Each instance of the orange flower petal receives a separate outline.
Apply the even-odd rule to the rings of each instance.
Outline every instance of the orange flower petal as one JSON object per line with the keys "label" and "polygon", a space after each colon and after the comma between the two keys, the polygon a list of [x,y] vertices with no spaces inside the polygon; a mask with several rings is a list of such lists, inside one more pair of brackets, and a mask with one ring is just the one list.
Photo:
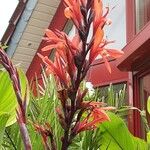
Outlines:
{"label": "orange flower petal", "polygon": [[46,29],[46,33],[47,37],[51,38],[49,39],[54,39],[58,38],[52,30],[48,29]]}
{"label": "orange flower petal", "polygon": [[66,18],[70,19],[74,16],[72,16],[72,12],[68,6],[66,9],[65,7],[64,13],[66,17]]}
{"label": "orange flower petal", "polygon": [[104,31],[99,27],[96,32],[94,38],[94,40],[93,51],[98,48],[102,40],[104,35]]}
{"label": "orange flower petal", "polygon": [[111,72],[111,68],[109,63],[106,57],[107,56],[102,56],[105,63],[105,65],[107,69],[109,72],[110,74]]}
{"label": "orange flower petal", "polygon": [[45,47],[40,50],[43,51],[47,51],[52,50],[52,49],[57,47],[57,45],[56,44],[52,44],[52,45],[45,46]]}
{"label": "orange flower petal", "polygon": [[114,49],[106,49],[106,50],[111,57],[117,58],[121,57],[124,53],[123,51]]}
{"label": "orange flower petal", "polygon": [[64,2],[65,2],[67,6],[72,7],[73,5],[73,0],[64,0]]}
{"label": "orange flower petal", "polygon": [[94,0],[94,5],[95,19],[101,18],[100,17],[102,16],[103,12],[102,7],[103,9],[103,5],[101,0]]}

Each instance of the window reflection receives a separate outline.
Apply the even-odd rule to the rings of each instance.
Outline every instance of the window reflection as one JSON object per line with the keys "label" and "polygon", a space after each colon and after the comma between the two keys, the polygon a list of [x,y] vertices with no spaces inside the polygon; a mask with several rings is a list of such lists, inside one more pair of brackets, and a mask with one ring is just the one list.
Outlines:
{"label": "window reflection", "polygon": [[136,32],[139,32],[141,28],[145,25],[146,25],[147,22],[150,21],[150,0],[136,0]]}
{"label": "window reflection", "polygon": [[[140,93],[141,97],[141,110],[145,110],[146,112],[147,119],[150,126],[150,116],[147,111],[147,100],[150,95],[150,74],[149,74],[145,76],[141,79],[140,83],[141,85],[140,84],[141,89]],[[144,137],[146,136],[145,132],[145,128],[143,122],[141,122],[142,134],[143,138]]]}

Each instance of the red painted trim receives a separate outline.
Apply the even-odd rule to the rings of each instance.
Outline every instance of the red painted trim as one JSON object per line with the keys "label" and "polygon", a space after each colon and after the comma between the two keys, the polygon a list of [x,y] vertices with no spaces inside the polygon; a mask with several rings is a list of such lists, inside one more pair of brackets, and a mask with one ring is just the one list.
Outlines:
{"label": "red painted trim", "polygon": [[[134,107],[140,108],[140,81],[138,76],[134,76],[133,81],[134,88],[134,92],[133,99],[134,99],[133,104]],[[140,131],[141,127],[140,122],[140,116],[139,112],[135,111],[133,113],[134,123],[133,121],[134,125],[133,124],[134,128],[134,135],[138,137],[140,137],[141,133],[141,129]]]}
{"label": "red painted trim", "polygon": [[[37,53],[40,53],[45,56],[49,56],[50,54],[50,52],[41,52],[41,49],[46,45],[44,40],[42,40],[42,41],[37,51],[37,52],[34,57],[26,73],[27,77],[29,80],[30,82],[31,80],[31,79],[35,78],[35,73],[38,76],[40,76],[41,70],[41,66],[42,62],[40,58],[37,55]],[[54,29],[63,30],[67,21],[67,20],[64,15],[64,8],[63,1],[61,1],[57,9],[56,13],[53,18],[48,28],[54,30]]]}
{"label": "red painted trim", "polygon": [[136,32],[135,25],[136,20],[135,13],[135,0],[126,0],[126,26],[127,30],[126,28],[127,34],[126,38],[127,42],[127,43],[133,38]]}
{"label": "red painted trim", "polygon": [[116,66],[116,60],[113,60],[109,62],[111,66],[112,71],[111,75],[106,68],[106,67],[103,61],[97,60],[96,63],[93,64],[90,69],[88,73],[87,80],[91,82],[92,82],[92,84],[96,87],[108,85],[111,83],[115,84],[116,83],[127,82],[128,80],[128,73],[126,72],[121,72]]}
{"label": "red painted trim", "polygon": [[[124,50],[125,54],[124,56],[119,59],[117,65],[120,70],[125,71],[130,71],[135,70],[138,68],[135,66],[141,65],[137,63],[141,63],[141,60],[143,60],[148,56],[150,55],[149,44],[147,43],[150,43],[149,38],[150,40],[150,21],[141,29],[139,33],[135,36],[136,32],[136,8],[135,0],[126,0],[126,19],[127,25],[126,23],[127,29],[127,41],[128,43],[123,50]],[[143,56],[140,55],[142,54]],[[146,6],[147,8],[147,5]],[[147,44],[144,44],[145,43]],[[142,59],[139,59],[140,58]]]}
{"label": "red painted trim", "polygon": [[145,62],[145,59],[149,59],[150,53],[150,21],[132,40],[131,42],[126,45],[124,49],[125,55],[119,59],[117,64],[119,69],[125,71],[129,71],[136,70],[138,65],[140,65],[143,61],[144,60]]}
{"label": "red painted trim", "polygon": [[[128,100],[128,104],[129,106],[133,106],[134,105],[133,102],[133,76],[132,72],[128,72],[128,79],[127,86]],[[134,134],[134,129],[135,131],[134,126],[134,124],[133,111],[131,111],[133,110],[129,111],[128,116],[128,128],[130,132]]]}
{"label": "red painted trim", "polygon": [[[140,82],[141,78],[150,73],[150,66],[146,66],[146,64],[144,68],[142,67],[140,72],[136,73],[133,77],[134,92],[133,99],[133,105],[138,108],[140,109],[141,108],[140,101],[141,97],[140,99]],[[134,110],[133,116],[134,114],[134,123],[133,121],[134,125],[134,135],[140,137],[142,137],[141,124],[140,120],[141,121],[140,117],[141,119],[139,112],[135,111]]]}

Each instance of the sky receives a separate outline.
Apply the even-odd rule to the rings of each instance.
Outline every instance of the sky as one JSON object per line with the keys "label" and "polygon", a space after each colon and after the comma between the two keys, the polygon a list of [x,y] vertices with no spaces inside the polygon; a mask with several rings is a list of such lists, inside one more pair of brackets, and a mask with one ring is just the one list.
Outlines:
{"label": "sky", "polygon": [[0,41],[8,25],[10,19],[17,5],[19,0],[0,0]]}

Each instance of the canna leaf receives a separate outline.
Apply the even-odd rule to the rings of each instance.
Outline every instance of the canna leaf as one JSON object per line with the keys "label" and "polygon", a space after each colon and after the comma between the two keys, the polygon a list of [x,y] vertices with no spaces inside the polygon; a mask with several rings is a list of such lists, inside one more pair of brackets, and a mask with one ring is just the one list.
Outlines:
{"label": "canna leaf", "polygon": [[4,133],[7,121],[8,121],[10,115],[7,113],[2,113],[4,112],[1,113],[0,111],[0,148],[1,150],[1,146],[3,139]]}
{"label": "canna leaf", "polygon": [[[0,74],[0,82],[1,80],[0,89],[0,111],[3,112],[1,113],[6,112],[10,114],[10,116],[7,122],[6,126],[9,126],[16,122],[16,115],[17,101],[14,90],[12,84],[12,83],[7,72],[4,70],[2,71],[1,69]],[[21,82],[22,94],[23,100],[24,98],[27,85],[27,80],[25,75],[19,68],[18,72],[19,71],[20,82]],[[29,99],[29,91],[27,91],[27,103]]]}
{"label": "canna leaf", "polygon": [[150,115],[150,97],[149,95],[147,102],[147,110]]}

